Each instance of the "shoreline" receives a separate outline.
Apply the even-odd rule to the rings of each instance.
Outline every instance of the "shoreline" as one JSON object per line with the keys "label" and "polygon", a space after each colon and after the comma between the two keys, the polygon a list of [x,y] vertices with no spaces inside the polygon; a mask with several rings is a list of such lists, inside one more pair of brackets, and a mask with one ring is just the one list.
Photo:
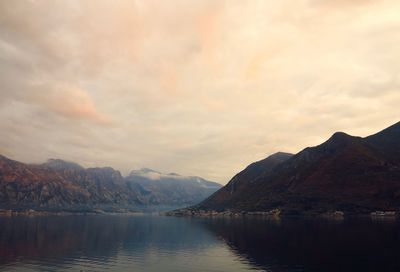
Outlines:
{"label": "shoreline", "polygon": [[124,215],[128,216],[139,215],[157,215],[177,217],[210,218],[257,218],[278,220],[284,218],[323,218],[337,220],[342,220],[346,218],[362,217],[366,218],[366,217],[377,220],[382,219],[395,219],[399,218],[400,213],[393,211],[375,211],[368,213],[360,213],[337,211],[319,212],[287,213],[282,213],[282,211],[278,209],[274,209],[269,211],[228,211],[203,210],[183,209],[168,211],[155,211],[151,212],[127,210],[123,210],[107,211],[98,209],[83,211],[73,211],[63,210],[55,211],[30,209],[22,210],[0,209],[0,217],[9,217],[26,216],[30,217],[43,216],[53,216],[94,215]]}
{"label": "shoreline", "polygon": [[379,210],[367,213],[362,213],[346,212],[338,210],[322,212],[300,212],[295,214],[289,213],[282,213],[282,211],[278,209],[274,209],[269,211],[226,211],[204,210],[181,209],[164,213],[166,216],[185,217],[215,218],[241,218],[245,217],[258,218],[272,219],[291,218],[309,218],[313,217],[340,220],[347,218],[356,217],[368,217],[372,219],[395,219],[399,218],[399,213],[393,210],[387,211],[381,211]]}
{"label": "shoreline", "polygon": [[83,215],[133,215],[154,214],[150,212],[147,213],[140,211],[105,211],[101,210],[85,211],[55,211],[35,210],[31,209],[27,210],[14,210],[0,209],[0,217],[6,217],[27,216],[31,217],[40,216],[60,216]]}

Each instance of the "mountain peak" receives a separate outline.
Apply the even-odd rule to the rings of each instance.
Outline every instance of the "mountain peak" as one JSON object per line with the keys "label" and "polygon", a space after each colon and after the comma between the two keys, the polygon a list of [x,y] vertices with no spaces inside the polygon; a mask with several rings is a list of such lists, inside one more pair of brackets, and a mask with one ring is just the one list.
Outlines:
{"label": "mountain peak", "polygon": [[350,137],[352,137],[352,136],[344,132],[338,131],[340,132],[336,132],[329,138],[332,139],[346,139]]}
{"label": "mountain peak", "polygon": [[344,132],[335,132],[326,142],[321,145],[336,146],[340,146],[342,145],[351,143],[358,139],[360,139],[360,137],[352,136]]}
{"label": "mountain peak", "polygon": [[292,156],[293,156],[293,154],[285,152],[279,152],[281,151],[277,152],[267,157],[272,158],[281,159],[288,158]]}
{"label": "mountain peak", "polygon": [[157,171],[149,168],[143,167],[145,168],[140,168],[142,169],[138,170],[144,173],[161,173]]}
{"label": "mountain peak", "polygon": [[48,159],[46,163],[42,164],[49,167],[58,169],[65,168],[79,169],[83,169],[84,168],[80,165],[76,163],[59,159],[55,159],[51,158],[52,159]]}
{"label": "mountain peak", "polygon": [[143,167],[144,168],[141,168],[137,170],[132,170],[129,175],[132,176],[141,175],[145,175],[145,176],[149,175],[153,175],[157,176],[161,174],[161,173],[152,169]]}

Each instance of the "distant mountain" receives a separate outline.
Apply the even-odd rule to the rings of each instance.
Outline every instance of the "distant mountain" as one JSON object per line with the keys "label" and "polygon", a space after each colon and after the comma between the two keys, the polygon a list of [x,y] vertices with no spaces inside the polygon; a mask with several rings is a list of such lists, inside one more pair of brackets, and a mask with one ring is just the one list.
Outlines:
{"label": "distant mountain", "polygon": [[174,173],[165,174],[146,168],[132,171],[125,179],[129,188],[135,189],[140,191],[145,202],[152,205],[193,205],[203,200],[222,187],[220,184],[206,180],[202,178],[194,176],[184,176]]}
{"label": "distant mountain", "polygon": [[[0,209],[24,210],[29,209],[78,211],[93,210],[99,209],[112,211],[125,209],[136,210],[143,210],[162,209],[168,207],[182,207],[194,204],[204,199],[222,186],[197,177],[183,177],[176,174],[163,175],[151,170],[133,171],[128,177],[124,178],[121,173],[110,167],[98,168],[84,168],[78,164],[57,159],[51,159],[42,164],[26,164],[12,160],[0,155]],[[151,174],[156,174],[153,179],[147,177]],[[157,184],[154,182],[158,178]]]}
{"label": "distant mountain", "polygon": [[128,190],[123,178],[119,172],[111,168],[91,168],[85,169],[77,164],[60,160],[50,160],[46,163],[37,165],[25,164],[0,156],[0,207],[10,209],[38,208],[43,209],[90,209],[96,207],[122,207],[133,205],[141,204],[140,196],[134,191]]}
{"label": "distant mountain", "polygon": [[196,211],[205,210],[228,211],[268,211],[279,208],[283,214],[318,213],[339,210],[348,213],[367,213],[377,210],[391,210],[400,211],[400,122],[378,133],[365,138],[351,136],[341,132],[336,133],[329,139],[321,145],[307,148],[295,155],[277,153],[262,161],[252,164],[234,177],[226,186],[192,209]]}

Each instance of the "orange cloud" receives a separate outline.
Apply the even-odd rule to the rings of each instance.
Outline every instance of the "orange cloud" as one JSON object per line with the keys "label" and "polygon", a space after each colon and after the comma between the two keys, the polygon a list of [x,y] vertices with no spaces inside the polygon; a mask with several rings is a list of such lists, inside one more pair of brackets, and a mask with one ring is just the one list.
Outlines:
{"label": "orange cloud", "polygon": [[41,99],[44,106],[51,111],[57,114],[66,118],[78,120],[85,120],[104,125],[112,124],[111,118],[104,114],[99,112],[89,94],[84,90],[74,87],[69,86],[67,87],[64,86],[54,91],[50,91],[46,96]]}

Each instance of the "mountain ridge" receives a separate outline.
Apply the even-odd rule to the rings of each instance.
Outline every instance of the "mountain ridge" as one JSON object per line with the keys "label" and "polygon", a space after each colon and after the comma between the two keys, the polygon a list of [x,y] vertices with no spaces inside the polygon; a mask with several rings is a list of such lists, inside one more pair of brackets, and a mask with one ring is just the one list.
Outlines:
{"label": "mountain ridge", "polygon": [[[189,182],[184,176],[180,176],[179,180],[172,189],[180,192],[179,198],[168,196],[169,192],[162,191],[163,181],[150,185],[150,181],[143,180],[139,183],[132,179],[132,175],[125,177],[117,170],[110,167],[97,167],[85,168],[76,163],[58,159],[50,159],[44,163],[38,164],[25,164],[0,155],[0,209],[10,209],[14,210],[29,209],[52,210],[95,210],[100,209],[112,211],[128,209],[130,210],[167,209],[167,207],[181,207],[196,204],[221,187],[221,185],[196,177],[205,183],[216,184],[214,187],[204,188],[198,183]],[[169,182],[173,184],[174,180]]]}
{"label": "mountain ridge", "polygon": [[[400,122],[399,122],[375,134],[365,137],[352,136],[342,132],[336,132],[327,140],[321,144],[313,147],[308,147],[296,154],[291,156],[269,169],[260,169],[257,173],[253,173],[249,170],[254,163],[250,165],[233,177],[227,185],[199,204],[190,208],[193,212],[202,211],[265,212],[277,209],[284,214],[320,213],[338,210],[348,213],[367,213],[377,210],[400,210]],[[240,174],[248,178],[238,182],[236,176]],[[235,182],[238,189],[232,191],[232,186]]]}

